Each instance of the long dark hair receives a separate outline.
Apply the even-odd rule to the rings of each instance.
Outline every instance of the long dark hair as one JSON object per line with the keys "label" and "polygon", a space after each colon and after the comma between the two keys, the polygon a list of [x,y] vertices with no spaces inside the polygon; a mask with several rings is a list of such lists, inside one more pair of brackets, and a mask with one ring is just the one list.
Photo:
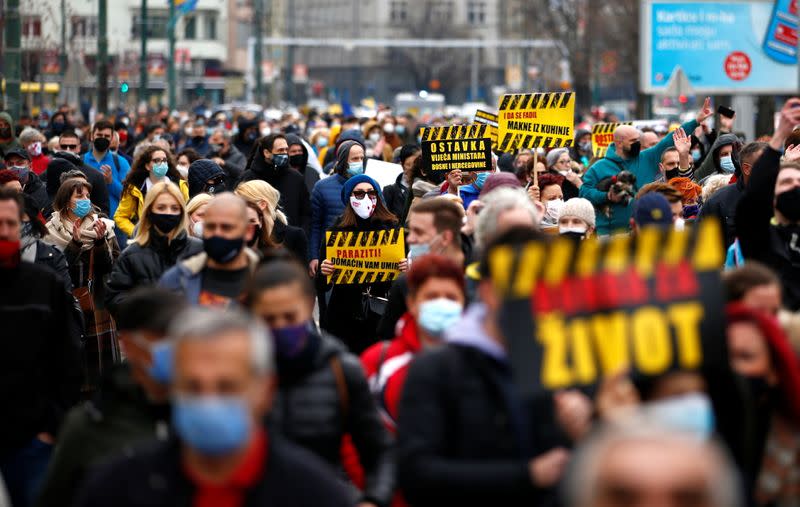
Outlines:
{"label": "long dark hair", "polygon": [[[380,193],[378,193],[375,210],[373,214],[368,220],[372,223],[376,222],[387,223],[394,225],[399,224],[399,220],[386,206]],[[339,227],[358,227],[358,216],[357,216],[348,202],[342,215],[337,225]],[[349,200],[349,196],[345,197]]]}
{"label": "long dark hair", "polygon": [[149,175],[146,165],[151,162],[153,153],[157,151],[161,151],[165,153],[167,159],[168,171],[166,176],[174,183],[178,185],[181,179],[180,173],[177,171],[174,159],[169,151],[157,145],[153,145],[146,148],[134,161],[130,171],[125,179],[123,183],[123,193],[130,192],[131,187],[140,188]]}

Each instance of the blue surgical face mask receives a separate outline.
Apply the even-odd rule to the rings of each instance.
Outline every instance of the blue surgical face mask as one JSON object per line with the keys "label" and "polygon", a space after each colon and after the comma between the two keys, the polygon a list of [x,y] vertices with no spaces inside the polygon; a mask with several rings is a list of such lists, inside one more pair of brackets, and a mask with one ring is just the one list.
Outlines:
{"label": "blue surgical face mask", "polygon": [[145,369],[149,376],[160,384],[165,385],[169,385],[171,381],[174,355],[174,344],[166,339],[158,342],[153,342],[147,341],[142,335],[134,335],[133,341],[141,348],[149,351],[151,358],[151,364]]}
{"label": "blue surgical face mask", "polygon": [[309,331],[309,323],[305,322],[300,324],[271,329],[274,338],[276,355],[283,358],[289,358],[296,357],[303,349],[308,341]]}
{"label": "blue surgical face mask", "polygon": [[157,164],[154,164],[152,168],[152,174],[157,178],[163,178],[167,174],[168,170],[168,164],[165,162]]}
{"label": "blue surgical face mask", "polygon": [[397,125],[395,128],[395,132],[399,135],[404,135],[406,131],[406,127],[403,125]]}
{"label": "blue surgical face mask", "polygon": [[418,323],[421,328],[427,333],[435,337],[440,337],[446,329],[455,324],[460,318],[464,307],[459,303],[446,298],[438,298],[420,303]]}
{"label": "blue surgical face mask", "polygon": [[662,401],[651,402],[642,406],[643,413],[650,419],[667,428],[692,434],[702,441],[708,439],[714,430],[714,417],[712,405],[707,395],[700,393],[691,393],[666,399]]}
{"label": "blue surgical face mask", "polygon": [[430,245],[427,243],[422,243],[416,244],[409,245],[409,250],[408,257],[412,259],[417,259],[423,256],[428,254],[430,251]]}
{"label": "blue surgical face mask", "polygon": [[481,172],[477,174],[474,184],[478,189],[482,189],[489,175],[489,172]]}
{"label": "blue surgical face mask", "polygon": [[702,154],[701,153],[700,149],[695,149],[691,151],[691,153],[693,161],[697,162],[701,157]]}
{"label": "blue surgical face mask", "polygon": [[733,162],[732,157],[729,155],[720,158],[720,165],[723,171],[727,173],[733,173],[735,170],[735,166]]}
{"label": "blue surgical face mask", "polygon": [[90,199],[77,199],[72,209],[73,213],[80,218],[83,218],[90,213],[92,209],[92,205]]}
{"label": "blue surgical face mask", "polygon": [[326,147],[328,144],[328,138],[324,137],[325,136],[320,136],[316,142],[316,146],[320,148]]}
{"label": "blue surgical face mask", "polygon": [[364,173],[364,164],[362,160],[358,162],[352,162],[348,164],[347,174],[351,177],[359,175]]}
{"label": "blue surgical face mask", "polygon": [[204,455],[217,456],[231,453],[241,448],[247,443],[251,430],[251,416],[249,408],[245,400],[236,396],[193,396],[179,395],[173,398],[172,407],[172,423],[179,438],[189,447]]}

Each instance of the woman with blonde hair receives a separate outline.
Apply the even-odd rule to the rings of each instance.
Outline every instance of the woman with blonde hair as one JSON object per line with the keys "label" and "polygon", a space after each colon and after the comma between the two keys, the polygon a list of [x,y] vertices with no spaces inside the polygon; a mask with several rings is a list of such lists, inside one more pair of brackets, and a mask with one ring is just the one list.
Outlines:
{"label": "woman with blonde hair", "polygon": [[187,228],[190,235],[202,239],[202,225],[205,214],[205,210],[212,197],[210,194],[202,193],[193,197],[188,203],[186,208],[188,219]]}
{"label": "woman with blonde hair", "polygon": [[187,230],[188,218],[183,194],[177,185],[168,180],[156,183],[147,191],[138,225],[137,234],[122,253],[111,274],[106,293],[106,304],[113,314],[130,290],[138,286],[155,285],[163,273],[180,260],[197,254],[203,251],[203,242],[189,236]]}
{"label": "woman with blonde hair", "polygon": [[[263,227],[266,236],[270,238],[273,245],[266,245],[259,241],[254,248],[259,249],[281,247],[285,248],[295,256],[300,262],[307,263],[307,239],[305,233],[301,228],[288,225],[286,216],[278,207],[280,193],[268,183],[262,180],[251,180],[240,184],[234,192],[247,201],[258,206],[263,216]],[[261,236],[258,231],[256,236]]]}

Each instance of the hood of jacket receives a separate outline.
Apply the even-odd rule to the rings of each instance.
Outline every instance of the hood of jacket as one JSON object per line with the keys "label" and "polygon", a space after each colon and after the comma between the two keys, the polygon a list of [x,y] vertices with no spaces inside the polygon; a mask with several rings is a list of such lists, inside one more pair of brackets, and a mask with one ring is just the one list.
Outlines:
{"label": "hood of jacket", "polygon": [[484,329],[483,324],[488,312],[486,306],[482,303],[473,303],[468,308],[458,323],[445,332],[444,339],[446,343],[466,346],[474,348],[486,355],[498,361],[507,362],[507,354],[506,350],[489,336]]}
{"label": "hood of jacket", "polygon": [[[725,146],[730,145],[734,146],[731,155],[735,167],[734,174],[738,177],[741,173],[741,165],[739,157],[740,140],[735,134],[724,134],[717,137],[710,150],[709,155],[705,157],[699,172],[701,174],[725,173],[720,166],[719,155],[719,151]],[[709,166],[714,166],[712,171]]]}
{"label": "hood of jacket", "polygon": [[5,120],[9,124],[11,131],[11,138],[4,144],[12,143],[17,140],[15,128],[14,124],[13,119],[9,113],[5,112],[0,112],[0,119]]}
{"label": "hood of jacket", "polygon": [[302,173],[304,173],[308,164],[309,157],[309,153],[305,145],[300,137],[294,134],[286,135],[286,139],[289,146],[298,145],[302,148],[303,154],[303,161],[300,167],[296,168]]}

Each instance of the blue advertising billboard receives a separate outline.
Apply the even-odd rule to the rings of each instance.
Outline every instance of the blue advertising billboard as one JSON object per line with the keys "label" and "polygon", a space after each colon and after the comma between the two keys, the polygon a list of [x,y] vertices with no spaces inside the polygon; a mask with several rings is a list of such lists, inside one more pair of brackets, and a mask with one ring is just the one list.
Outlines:
{"label": "blue advertising billboard", "polygon": [[718,2],[699,2],[675,0],[643,0],[641,12],[641,48],[640,87],[644,93],[657,93],[665,91],[675,70],[680,67],[686,75],[694,91],[703,94],[769,93],[796,93],[798,88],[797,46],[798,42],[798,0],[759,1],[753,0]]}

